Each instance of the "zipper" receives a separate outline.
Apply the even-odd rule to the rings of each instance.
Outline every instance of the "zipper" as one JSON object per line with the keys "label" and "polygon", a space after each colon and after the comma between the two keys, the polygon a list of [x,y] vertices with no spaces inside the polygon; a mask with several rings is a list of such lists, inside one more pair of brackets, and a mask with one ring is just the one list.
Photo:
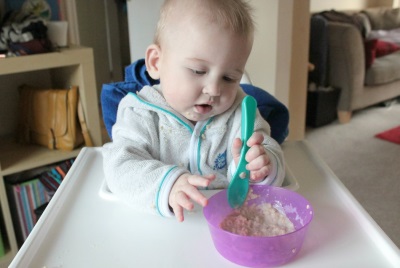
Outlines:
{"label": "zipper", "polygon": [[189,158],[190,170],[192,174],[196,174],[203,175],[203,173],[200,167],[201,153],[201,144],[203,139],[205,139],[205,132],[207,128],[207,127],[211,122],[213,119],[213,117],[206,121],[198,122],[195,126],[193,132],[190,143],[189,154]]}
{"label": "zipper", "polygon": [[197,174],[202,175],[202,172],[200,166],[201,151],[201,147],[202,137],[207,128],[207,124],[208,126],[214,118],[212,116],[208,121],[204,121],[198,122],[192,129],[192,126],[184,121],[177,115],[172,112],[165,109],[154,104],[147,102],[140,98],[137,94],[131,92],[127,93],[133,96],[140,102],[163,112],[171,116],[175,119],[187,129],[188,129],[191,134],[191,138],[189,148],[189,171],[193,174]]}

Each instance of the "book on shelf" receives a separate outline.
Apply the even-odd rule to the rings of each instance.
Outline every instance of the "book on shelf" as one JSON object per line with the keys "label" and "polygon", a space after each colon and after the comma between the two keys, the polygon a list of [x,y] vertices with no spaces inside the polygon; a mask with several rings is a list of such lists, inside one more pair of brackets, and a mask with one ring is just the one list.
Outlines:
{"label": "book on shelf", "polygon": [[6,187],[10,208],[18,245],[21,246],[26,239],[40,217],[36,212],[39,207],[43,213],[44,208],[49,202],[61,183],[73,163],[74,159],[70,159],[54,165],[43,168],[36,169],[36,175],[32,176],[27,176],[27,174],[35,173],[35,170],[31,170],[27,173],[9,176],[5,178]]}
{"label": "book on shelf", "polygon": [[37,220],[34,210],[38,207],[50,201],[50,196],[43,185],[39,179],[32,179],[25,182],[12,185],[13,184],[7,184],[8,195],[12,197],[9,203],[12,210],[12,216],[16,233],[18,244],[21,245],[25,240],[29,234],[32,230]]}

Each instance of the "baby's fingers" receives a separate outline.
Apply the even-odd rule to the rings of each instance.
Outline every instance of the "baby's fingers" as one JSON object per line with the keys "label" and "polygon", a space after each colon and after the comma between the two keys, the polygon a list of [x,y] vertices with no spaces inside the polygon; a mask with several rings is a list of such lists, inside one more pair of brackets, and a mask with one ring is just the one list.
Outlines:
{"label": "baby's fingers", "polygon": [[[246,155],[246,161],[250,163],[256,160],[265,162],[262,164],[268,164],[269,160],[269,158],[267,154],[263,145],[252,145],[254,146],[250,147]],[[262,158],[263,159],[258,159],[258,158]]]}
{"label": "baby's fingers", "polygon": [[210,175],[201,176],[197,175],[193,175],[188,178],[189,185],[190,184],[194,186],[201,187],[205,187],[209,186],[212,181],[213,180],[215,179],[215,175],[214,174],[210,174]]}
{"label": "baby's fingers", "polygon": [[190,198],[185,192],[181,191],[176,194],[176,202],[178,206],[178,207],[182,207],[187,210],[192,210],[194,206],[190,199]]}
{"label": "baby's fingers", "polygon": [[242,143],[241,139],[237,138],[235,138],[232,147],[232,156],[234,160],[236,165],[238,164],[239,159],[241,152]]}
{"label": "baby's fingers", "polygon": [[[192,188],[185,191],[185,194],[191,199],[195,202],[204,207],[205,206],[207,205],[208,201],[208,199],[197,189],[193,187]],[[190,210],[194,208],[192,206],[191,208],[187,210]]]}
{"label": "baby's fingers", "polygon": [[183,208],[181,206],[177,205],[173,207],[172,206],[173,211],[178,222],[182,222],[184,221],[184,217]]}
{"label": "baby's fingers", "polygon": [[262,143],[264,139],[263,135],[262,134],[258,132],[254,132],[247,142],[247,146],[251,147],[252,146],[258,144],[262,144]]}
{"label": "baby's fingers", "polygon": [[178,222],[182,222],[184,219],[184,214],[183,210],[185,209],[189,211],[191,211],[194,207],[194,205],[189,196],[183,191],[179,191],[175,196],[175,201],[171,206],[174,212],[175,216],[178,221]]}
{"label": "baby's fingers", "polygon": [[[203,207],[207,205],[208,199],[195,187],[188,187],[184,189],[183,188],[184,193],[191,199]],[[193,175],[188,178],[188,182],[193,186],[200,186],[205,187],[209,186],[213,179],[214,180],[216,176],[213,174],[208,174],[210,175],[201,176]]]}
{"label": "baby's fingers", "polygon": [[252,171],[250,173],[250,180],[253,182],[257,182],[261,181],[269,175],[270,171],[269,166],[265,166],[258,170]]}

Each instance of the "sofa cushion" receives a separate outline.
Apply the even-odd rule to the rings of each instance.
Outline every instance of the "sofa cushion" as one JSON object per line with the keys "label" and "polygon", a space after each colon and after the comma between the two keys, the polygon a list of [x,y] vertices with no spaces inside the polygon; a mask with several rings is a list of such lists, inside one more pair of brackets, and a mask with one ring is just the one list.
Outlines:
{"label": "sofa cushion", "polygon": [[366,14],[368,17],[370,21],[372,30],[380,30],[378,29],[388,30],[400,27],[400,8],[389,8],[382,7],[378,8],[371,8],[363,10],[362,12]]}
{"label": "sofa cushion", "polygon": [[358,17],[358,18],[362,25],[363,29],[364,37],[367,37],[370,33],[372,29],[371,30],[371,25],[370,21],[368,17],[365,13],[361,12],[357,13],[355,13],[354,16]]}
{"label": "sofa cushion", "polygon": [[369,35],[367,37],[368,40],[373,39],[378,39],[383,41],[395,43],[399,45],[400,45],[400,28],[393,28],[395,29],[387,30],[376,30],[370,31]]}
{"label": "sofa cushion", "polygon": [[387,83],[400,79],[400,51],[393,53],[383,57],[376,58],[374,62],[369,69],[366,70],[365,85],[370,86]]}

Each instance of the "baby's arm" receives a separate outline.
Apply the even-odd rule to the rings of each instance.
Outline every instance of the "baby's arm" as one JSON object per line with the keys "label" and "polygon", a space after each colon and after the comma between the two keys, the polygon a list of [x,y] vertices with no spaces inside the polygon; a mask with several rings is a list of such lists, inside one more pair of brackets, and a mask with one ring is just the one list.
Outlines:
{"label": "baby's arm", "polygon": [[170,192],[175,181],[183,174],[189,172],[186,168],[171,164],[167,164],[159,159],[160,143],[156,134],[159,131],[151,112],[147,112],[140,109],[136,109],[132,107],[132,97],[127,96],[122,100],[118,109],[117,121],[113,127],[113,142],[105,144],[102,151],[104,156],[103,167],[107,184],[110,190],[121,200],[140,210],[168,217],[174,216],[170,209],[168,201]]}
{"label": "baby's arm", "polygon": [[199,187],[205,187],[209,186],[211,182],[215,179],[215,175],[205,175],[207,176],[194,175],[187,173],[183,174],[177,179],[172,188],[169,197],[169,203],[175,214],[175,216],[180,223],[184,220],[183,209],[192,210],[194,206],[192,200],[204,207],[206,206],[208,201],[206,197],[196,188]]}

